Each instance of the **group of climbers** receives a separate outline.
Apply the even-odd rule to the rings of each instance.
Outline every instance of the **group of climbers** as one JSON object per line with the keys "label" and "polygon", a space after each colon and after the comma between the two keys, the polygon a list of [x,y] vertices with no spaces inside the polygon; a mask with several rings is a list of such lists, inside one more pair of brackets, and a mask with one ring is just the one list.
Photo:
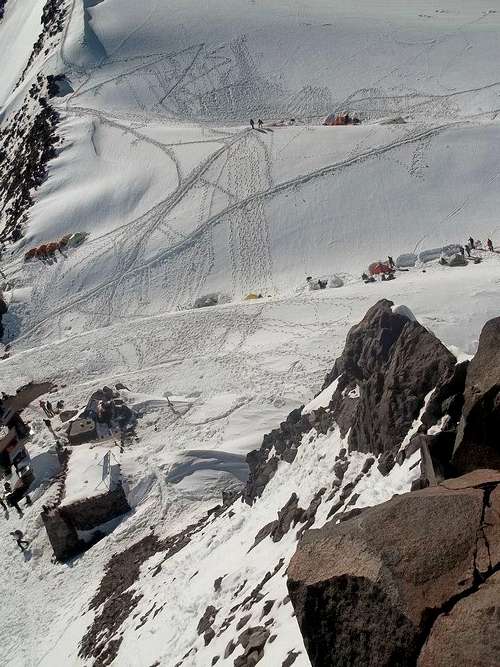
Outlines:
{"label": "group of climbers", "polygon": [[15,486],[13,490],[11,483],[6,481],[3,486],[4,486],[3,491],[0,495],[0,503],[8,519],[8,507],[15,508],[20,518],[24,515],[19,505],[19,501],[23,496],[26,500],[26,506],[30,506],[32,503],[30,496],[23,491],[21,495],[20,491]]}
{"label": "group of climbers", "polygon": [[[263,121],[259,118],[257,122],[258,124],[258,128],[261,129],[263,125]],[[251,117],[250,122],[251,129],[255,129],[255,123],[253,119]]]}
{"label": "group of climbers", "polygon": [[[467,254],[468,257],[471,257],[471,250],[483,250],[482,245],[480,241],[476,240],[475,241],[473,237],[469,237],[468,241],[464,244],[463,249]],[[486,242],[487,249],[491,252],[495,252],[492,240],[489,237]],[[461,246],[461,251],[463,255],[463,253]]]}

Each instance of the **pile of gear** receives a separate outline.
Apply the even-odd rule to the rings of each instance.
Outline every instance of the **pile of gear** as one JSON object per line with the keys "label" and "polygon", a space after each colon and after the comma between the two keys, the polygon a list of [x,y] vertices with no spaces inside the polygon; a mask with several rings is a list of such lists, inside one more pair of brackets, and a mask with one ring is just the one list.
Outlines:
{"label": "pile of gear", "polygon": [[41,245],[37,247],[32,248],[26,252],[24,257],[25,261],[29,261],[33,259],[46,259],[54,255],[58,251],[62,254],[64,250],[81,245],[85,241],[89,234],[84,232],[77,232],[77,233],[65,235],[60,240]]}
{"label": "pile of gear", "polygon": [[307,276],[306,281],[307,285],[311,291],[329,288],[338,288],[343,286],[344,284],[343,280],[337,275],[334,274],[329,276],[323,276],[316,278],[317,277]]}

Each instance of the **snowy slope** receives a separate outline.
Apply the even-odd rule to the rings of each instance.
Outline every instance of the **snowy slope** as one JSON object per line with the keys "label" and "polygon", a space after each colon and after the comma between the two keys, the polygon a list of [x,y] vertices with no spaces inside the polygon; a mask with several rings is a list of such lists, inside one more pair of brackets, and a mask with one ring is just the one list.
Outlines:
{"label": "snowy slope", "polygon": [[[12,391],[28,379],[54,379],[67,407],[83,406],[94,389],[121,381],[131,388],[129,403],[141,413],[137,441],[119,456],[133,510],[109,536],[70,565],[54,564],[38,512],[54,488],[38,495],[23,519],[0,520],[3,578],[0,617],[0,663],[10,665],[93,664],[78,656],[80,641],[95,616],[88,608],[109,559],[153,531],[162,539],[183,529],[219,501],[220,491],[237,487],[246,476],[245,456],[293,408],[310,402],[343,345],[347,331],[379,297],[403,303],[455,352],[473,354],[482,324],[499,311],[500,255],[478,251],[483,263],[452,269],[433,263],[398,274],[396,281],[365,286],[358,277],[372,260],[467,240],[468,235],[500,244],[499,202],[500,13],[487,1],[399,2],[301,2],[214,0],[204,7],[194,0],[67,2],[63,29],[33,61],[23,83],[15,87],[38,37],[43,3],[8,0],[0,29],[0,53],[4,67],[0,81],[0,119],[20,108],[37,73],[65,73],[73,92],[50,101],[59,110],[61,146],[30,211],[24,237],[5,251],[1,264],[9,312],[4,321],[11,356],[0,361],[1,390]],[[285,565],[266,585],[267,599],[275,599],[273,631],[278,635],[261,665],[280,665],[290,650],[302,651],[295,664],[308,665],[286,594],[283,572],[296,543],[294,530],[277,543],[265,540],[247,555],[256,534],[296,492],[304,509],[318,489],[331,483],[331,466],[342,444],[336,431],[306,443],[292,466],[282,468],[254,509],[238,504],[194,535],[191,543],[151,575],[162,553],[145,562],[135,589],[145,596],[125,623],[116,665],[175,665],[194,645],[198,649],[183,664],[205,666],[224,651],[244,611],[206,649],[195,628],[207,605],[219,607],[216,628],[283,557]],[[403,468],[381,481],[374,468],[358,501],[359,506],[383,500],[410,487],[414,471]],[[23,262],[25,250],[78,230],[91,234],[85,243],[50,262]],[[44,428],[40,409],[30,412],[34,436],[29,448],[42,478],[54,475],[52,437]],[[340,274],[346,284],[337,290],[305,291],[306,275]],[[359,127],[321,127],[323,116],[346,108],[364,119]],[[19,526],[32,542],[32,557],[23,561],[8,533]],[[209,309],[193,309],[195,298],[211,292],[223,292],[228,303]],[[365,459],[354,455],[345,483],[356,476]],[[315,525],[323,523],[334,499],[320,506]],[[266,121],[263,132],[248,130],[249,117]],[[252,606],[250,626],[260,624],[261,603]],[[264,294],[262,301],[243,301],[249,290]],[[221,591],[215,596],[213,581],[224,575]],[[239,649],[219,664],[232,665]],[[140,629],[138,620],[157,604]],[[384,124],[400,116],[405,123]]]}

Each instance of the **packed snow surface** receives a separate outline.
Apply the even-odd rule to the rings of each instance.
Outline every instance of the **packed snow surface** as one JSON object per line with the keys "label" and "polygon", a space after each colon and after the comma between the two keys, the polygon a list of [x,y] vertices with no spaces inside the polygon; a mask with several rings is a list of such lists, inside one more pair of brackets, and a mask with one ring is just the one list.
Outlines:
{"label": "packed snow surface", "polygon": [[[401,305],[397,311],[426,325],[461,358],[474,353],[482,325],[499,312],[500,254],[473,250],[480,263],[459,268],[438,265],[442,247],[465,243],[469,236],[500,245],[500,118],[500,14],[488,0],[362,2],[358,0],[277,1],[210,0],[67,2],[63,31],[35,57],[20,80],[40,30],[43,2],[8,0],[0,27],[0,121],[20,108],[38,72],[66,74],[68,94],[50,101],[60,112],[58,153],[30,211],[24,237],[2,254],[3,290],[10,309],[4,321],[10,356],[0,361],[1,390],[9,392],[28,380],[54,380],[59,388],[50,401],[64,400],[66,408],[82,408],[95,389],[122,381],[129,389],[127,402],[140,415],[135,436],[117,456],[133,511],[104,539],[70,564],[56,564],[39,516],[42,504],[56,496],[54,440],[37,405],[26,411],[33,433],[29,448],[38,477],[34,503],[21,518],[0,519],[2,581],[0,619],[0,664],[8,666],[93,664],[79,657],[79,644],[96,612],[87,610],[110,558],[147,535],[172,536],[220,501],[220,491],[240,488],[247,475],[245,455],[294,408],[306,404],[305,412],[329,405],[333,384],[316,397],[350,329],[380,297]],[[206,647],[195,626],[209,604],[219,608],[216,630],[230,614],[233,595],[246,596],[282,558],[285,566],[265,584],[277,640],[267,645],[262,667],[279,667],[290,650],[300,651],[295,666],[309,665],[286,592],[285,567],[296,546],[295,529],[276,543],[267,538],[249,552],[258,531],[275,517],[294,491],[304,509],[321,487],[331,487],[333,461],[344,444],[336,429],[327,435],[307,434],[293,464],[284,463],[253,508],[239,503],[209,523],[153,577],[161,552],[144,564],[134,588],[144,596],[120,629],[123,639],[113,665],[175,665],[191,650],[183,665],[232,665],[242,648],[223,658],[240,615]],[[419,470],[414,456],[383,479],[374,465],[358,485],[355,506],[375,504],[409,489]],[[107,447],[78,451],[68,489],[75,499],[99,484],[99,459]],[[388,256],[415,256],[392,281],[364,284],[359,277],[371,262]],[[77,231],[90,234],[84,243],[46,260],[23,261],[27,249]],[[323,127],[327,114],[345,110],[360,117],[360,126]],[[305,277],[338,275],[343,287],[309,292]],[[367,457],[353,452],[343,485],[356,478]],[[30,551],[23,556],[8,533],[19,527],[30,541]],[[213,293],[224,295],[218,306],[194,308],[195,300]],[[319,505],[315,526],[324,524],[336,497]],[[256,604],[247,625],[259,625],[263,604]],[[249,118],[265,121],[262,129],[249,130]],[[64,428],[57,417],[53,424],[57,438]],[[220,592],[214,592],[214,580],[223,576]],[[245,301],[250,292],[263,298]]]}

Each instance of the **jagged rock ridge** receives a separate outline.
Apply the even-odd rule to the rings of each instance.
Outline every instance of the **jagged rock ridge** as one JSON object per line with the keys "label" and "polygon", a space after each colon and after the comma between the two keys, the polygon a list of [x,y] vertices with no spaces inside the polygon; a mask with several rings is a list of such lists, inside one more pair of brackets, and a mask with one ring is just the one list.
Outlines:
{"label": "jagged rock ridge", "polygon": [[349,450],[387,456],[392,462],[403,439],[422,408],[427,395],[439,385],[449,385],[455,374],[456,359],[434,335],[417,322],[392,311],[392,302],[383,299],[369,309],[362,321],[351,329],[347,337],[344,351],[326,377],[321,392],[337,381],[336,388],[328,405],[302,415],[302,407],[292,411],[280,427],[264,437],[261,449],[250,452],[247,457],[250,473],[244,494],[246,502],[252,503],[261,493],[276,471],[279,461],[293,461],[304,434],[314,427],[320,433],[326,433],[334,424],[338,424],[343,435],[348,433]]}
{"label": "jagged rock ridge", "polygon": [[[338,515],[321,529],[306,532],[289,567],[289,590],[313,667],[342,665],[413,666],[476,664],[494,667],[500,663],[500,643],[487,639],[500,636],[500,487],[499,431],[500,318],[495,318],[484,325],[477,353],[471,362],[448,369],[427,402],[417,429],[396,457],[399,464],[418,450],[422,453],[422,476],[419,485],[431,487],[397,497],[379,506],[360,510],[343,522]],[[444,472],[452,473],[453,479],[440,481]],[[379,416],[375,408],[372,419],[376,423]]]}
{"label": "jagged rock ridge", "polygon": [[2,231],[0,233],[0,241],[17,241],[22,235],[22,227],[27,218],[29,208],[33,203],[33,191],[40,187],[47,176],[47,166],[49,161],[56,156],[56,146],[59,141],[57,130],[59,115],[46,101],[46,79],[40,75],[31,87],[22,107],[6,123],[0,132],[0,199]]}

